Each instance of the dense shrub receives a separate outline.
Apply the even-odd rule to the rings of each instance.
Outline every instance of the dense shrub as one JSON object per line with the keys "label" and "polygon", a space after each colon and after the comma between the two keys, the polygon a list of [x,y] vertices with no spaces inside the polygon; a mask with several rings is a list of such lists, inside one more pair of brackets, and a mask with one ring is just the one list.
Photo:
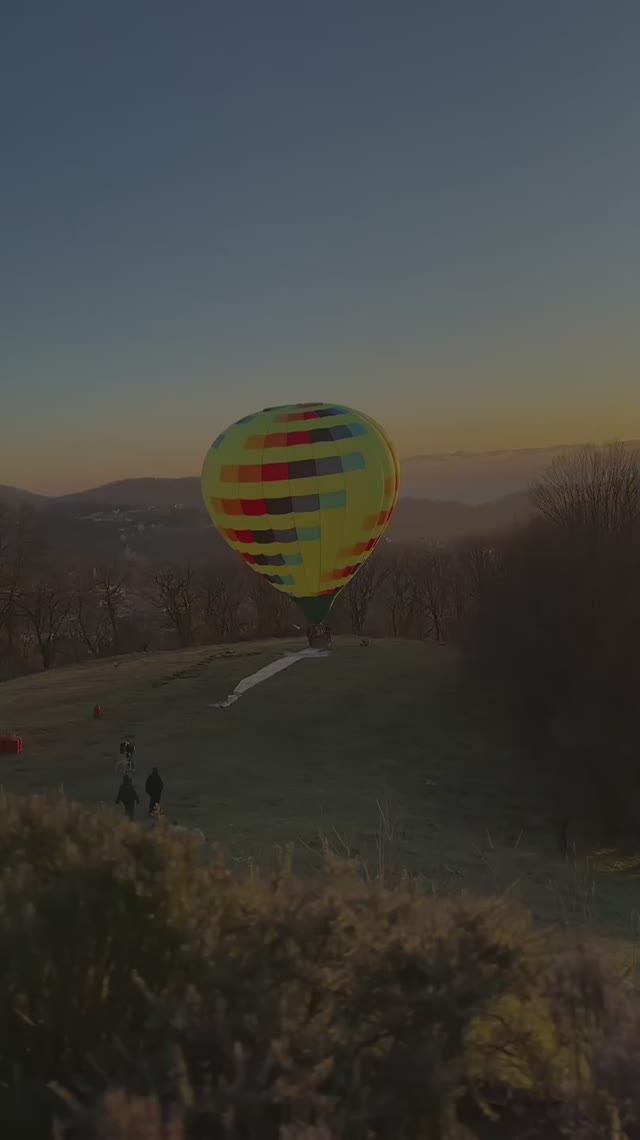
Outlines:
{"label": "dense shrub", "polygon": [[638,842],[640,781],[637,759],[637,697],[640,684],[640,660],[637,649],[640,632],[640,453],[614,447],[589,449],[556,463],[533,491],[539,514],[530,525],[496,546],[490,559],[483,565],[458,636],[477,678],[494,685],[516,723],[521,743],[528,745],[528,765],[547,778],[550,797],[561,821],[575,820],[606,841]]}
{"label": "dense shrub", "polygon": [[406,885],[391,891],[364,883],[351,868],[329,863],[320,882],[303,882],[284,864],[274,876],[237,878],[217,858],[205,866],[195,845],[131,824],[83,811],[60,800],[4,798],[0,802],[0,1118],[11,1138],[77,1140],[428,1140],[459,1135],[459,1119],[474,1129],[466,1135],[514,1135],[507,1129],[513,1108],[524,1106],[550,1137],[564,1126],[594,1137],[617,1115],[630,1130],[638,1109],[631,1060],[638,1054],[640,1012],[628,1001],[622,1018],[618,993],[588,958],[561,957],[555,966],[523,914],[495,902],[447,902],[428,897]]}
{"label": "dense shrub", "polygon": [[197,853],[184,843],[175,848],[164,835],[153,836],[140,829],[113,827],[111,820],[83,812],[62,801],[2,799],[0,812],[0,978],[0,1119],[16,1119],[15,1134],[24,1111],[37,1110],[48,1079],[65,1081],[82,1072],[89,1053],[96,1057],[118,1036],[124,1041],[133,1040],[148,1007],[139,979],[154,993],[169,988],[183,993],[198,953],[199,912],[205,904]]}

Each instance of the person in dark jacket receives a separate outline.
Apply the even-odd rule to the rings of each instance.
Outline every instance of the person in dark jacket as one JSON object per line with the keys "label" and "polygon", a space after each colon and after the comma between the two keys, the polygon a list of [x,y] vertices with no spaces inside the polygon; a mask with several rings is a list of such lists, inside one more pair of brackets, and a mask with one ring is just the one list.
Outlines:
{"label": "person in dark jacket", "polygon": [[128,738],[125,743],[125,773],[134,778],[136,766],[135,763],[135,744]]}
{"label": "person in dark jacket", "polygon": [[155,766],[146,781],[145,790],[149,798],[149,817],[153,814],[155,808],[159,805],[163,790],[163,782]]}
{"label": "person in dark jacket", "polygon": [[129,819],[133,821],[135,814],[135,805],[140,803],[139,798],[130,776],[125,774],[120,787],[116,801],[116,805],[122,803],[126,814]]}

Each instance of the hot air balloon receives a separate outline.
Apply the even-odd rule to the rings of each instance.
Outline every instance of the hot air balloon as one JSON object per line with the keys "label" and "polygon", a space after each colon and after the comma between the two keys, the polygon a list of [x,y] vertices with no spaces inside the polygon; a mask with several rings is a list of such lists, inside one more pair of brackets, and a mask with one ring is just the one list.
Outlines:
{"label": "hot air balloon", "polygon": [[385,431],[371,418],[345,406],[311,403],[269,408],[237,421],[215,439],[205,458],[202,474],[202,492],[207,511],[220,534],[253,570],[299,603],[308,623],[315,627],[325,622],[336,597],[370,555],[387,526],[397,502],[399,490],[399,464]]}

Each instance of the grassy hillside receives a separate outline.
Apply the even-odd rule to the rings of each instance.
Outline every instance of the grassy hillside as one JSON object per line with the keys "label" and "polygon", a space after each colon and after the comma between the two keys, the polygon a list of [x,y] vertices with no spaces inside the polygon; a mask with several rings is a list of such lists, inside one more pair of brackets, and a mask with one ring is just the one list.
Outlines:
{"label": "grassy hillside", "polygon": [[[270,642],[225,649],[217,647],[98,663],[0,685],[0,726],[23,734],[26,748],[22,757],[2,756],[0,782],[9,792],[28,793],[61,787],[73,799],[92,804],[113,804],[119,782],[115,769],[121,735],[131,732],[136,740],[139,793],[150,768],[157,764],[165,782],[164,808],[169,819],[201,828],[211,842],[221,842],[238,865],[251,861],[269,865],[277,847],[294,844],[296,864],[307,872],[320,864],[323,839],[341,853],[356,855],[390,880],[406,869],[436,893],[489,894],[510,890],[530,906],[536,918],[624,937],[635,934],[638,921],[636,881],[592,874],[588,864],[560,861],[535,779],[524,781],[521,768],[492,730],[490,712],[481,708],[461,679],[454,658],[446,649],[414,642],[372,642],[368,648],[343,638],[329,659],[307,660],[261,684],[226,711],[208,707],[231,691],[238,681],[299,643]],[[91,713],[96,700],[104,706],[104,721],[93,721]]]}

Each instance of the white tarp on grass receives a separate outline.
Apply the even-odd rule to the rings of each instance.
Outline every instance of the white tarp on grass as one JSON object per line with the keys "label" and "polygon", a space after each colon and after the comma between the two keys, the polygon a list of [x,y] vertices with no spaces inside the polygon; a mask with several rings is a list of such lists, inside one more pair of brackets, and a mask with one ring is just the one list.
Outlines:
{"label": "white tarp on grass", "polygon": [[303,659],[310,658],[325,658],[329,656],[328,651],[313,649],[309,648],[294,654],[287,655],[265,666],[258,671],[241,680],[231,694],[225,700],[209,705],[213,708],[227,708],[234,704],[245,692],[283,670]]}

